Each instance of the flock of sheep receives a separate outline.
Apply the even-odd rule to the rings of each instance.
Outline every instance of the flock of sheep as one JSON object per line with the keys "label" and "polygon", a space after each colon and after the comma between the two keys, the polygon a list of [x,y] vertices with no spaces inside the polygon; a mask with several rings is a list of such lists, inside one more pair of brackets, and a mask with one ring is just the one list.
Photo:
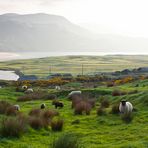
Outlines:
{"label": "flock of sheep", "polygon": [[[133,105],[129,102],[125,100],[122,100],[119,105],[119,110],[121,114],[127,114],[125,115],[131,114],[133,109]],[[68,94],[68,98],[76,98],[73,96],[78,96],[80,97],[82,93],[81,91],[72,91]],[[64,104],[63,103],[58,101],[59,100],[53,100],[52,105],[54,105],[56,109],[59,108],[63,108],[64,106]],[[31,88],[26,87],[28,86],[22,86],[22,87],[25,91],[27,93],[32,93],[33,91],[33,89]],[[42,109],[46,108],[46,104],[44,103],[43,102],[40,106],[41,110]],[[20,110],[20,106],[18,105],[14,105],[14,108],[18,111]],[[55,89],[60,90],[60,87],[58,86],[56,86]]]}

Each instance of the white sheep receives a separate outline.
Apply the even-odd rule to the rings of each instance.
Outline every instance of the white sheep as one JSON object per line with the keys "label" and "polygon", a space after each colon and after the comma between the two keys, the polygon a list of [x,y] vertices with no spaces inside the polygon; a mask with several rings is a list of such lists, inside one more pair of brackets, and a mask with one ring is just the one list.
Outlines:
{"label": "white sheep", "polygon": [[119,111],[124,114],[131,114],[133,109],[133,105],[131,103],[124,100],[123,99],[120,103],[119,107]]}
{"label": "white sheep", "polygon": [[83,93],[80,91],[73,91],[68,94],[68,98],[71,98],[75,96],[79,96]]}
{"label": "white sheep", "polygon": [[34,92],[32,88],[28,88],[25,92],[26,93],[30,94],[28,93],[33,93]]}
{"label": "white sheep", "polygon": [[28,86],[27,88],[27,85],[23,85],[22,88],[23,90],[27,90]]}
{"label": "white sheep", "polygon": [[18,111],[20,111],[20,106],[18,105],[14,105],[14,108]]}
{"label": "white sheep", "polygon": [[40,107],[42,109],[44,109],[46,106],[43,102]]}
{"label": "white sheep", "polygon": [[57,90],[61,90],[61,87],[59,86],[55,86],[56,91]]}

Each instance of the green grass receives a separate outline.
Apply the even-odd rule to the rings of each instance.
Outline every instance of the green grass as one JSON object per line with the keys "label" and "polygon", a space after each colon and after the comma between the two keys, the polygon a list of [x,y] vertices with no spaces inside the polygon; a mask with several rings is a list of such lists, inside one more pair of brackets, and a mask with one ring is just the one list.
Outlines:
{"label": "green grass", "polygon": [[[148,87],[148,81],[146,80],[144,81],[138,81],[134,83],[139,83],[140,86],[136,88],[139,92],[136,94],[129,95],[116,97],[113,97],[109,94],[105,95],[110,99],[111,104],[118,102],[123,98],[130,100],[138,111],[133,113],[134,117],[132,123],[128,124],[124,123],[121,119],[119,115],[110,114],[111,107],[106,109],[106,114],[102,116],[97,116],[96,111],[99,106],[99,100],[97,103],[97,107],[93,109],[89,116],[83,115],[74,115],[71,106],[71,102],[66,99],[65,95],[61,96],[60,99],[64,104],[64,109],[58,109],[60,115],[64,120],[64,128],[62,132],[55,132],[51,131],[50,127],[47,129],[42,129],[37,131],[30,128],[28,133],[24,134],[21,138],[6,138],[0,137],[0,148],[50,148],[50,146],[54,140],[54,139],[59,137],[65,133],[73,133],[79,136],[79,140],[81,145],[85,148],[148,148],[148,105],[145,104],[145,102],[148,102],[148,91],[147,93]],[[19,104],[23,113],[27,114],[33,108],[38,108],[43,101],[41,100],[36,101],[20,102],[16,102],[17,97],[24,94],[22,93],[15,92],[15,89],[12,87],[8,87],[0,89],[0,100],[6,100],[14,104]],[[115,88],[98,87],[97,89],[88,90],[93,93],[98,92],[111,92]],[[131,83],[119,86],[118,88],[126,90],[134,90],[133,83]],[[55,108],[51,105],[51,101],[44,101],[46,104],[49,109]],[[71,124],[71,122],[78,119],[80,120],[80,124]],[[0,115],[0,119],[2,119],[3,115]],[[147,85],[144,88],[143,85]],[[96,93],[98,96],[99,97],[98,93]]]}
{"label": "green grass", "polygon": [[84,70],[84,74],[99,72],[108,72],[112,71],[121,70],[129,68],[130,69],[142,67],[147,66],[148,60],[148,56],[133,55],[131,56],[127,55],[123,56],[124,55],[119,55],[113,56],[114,55],[110,56],[68,56],[52,57],[35,59],[21,60],[17,60],[4,62],[0,62],[0,66],[1,68],[10,69],[8,68],[18,69],[24,73],[25,74],[34,74],[38,76],[39,77],[47,77],[51,70],[52,73],[66,73],[68,72],[73,74],[73,75],[82,73],[82,63]]}

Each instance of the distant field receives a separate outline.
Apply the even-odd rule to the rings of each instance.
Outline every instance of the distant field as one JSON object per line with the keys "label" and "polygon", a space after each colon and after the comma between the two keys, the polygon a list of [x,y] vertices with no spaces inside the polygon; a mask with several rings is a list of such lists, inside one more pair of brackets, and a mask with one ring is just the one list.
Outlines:
{"label": "distant field", "polygon": [[25,74],[34,74],[38,76],[39,77],[44,77],[48,75],[50,73],[72,73],[73,75],[82,73],[82,66],[83,68],[83,73],[86,74],[91,74],[99,72],[106,72],[120,70],[126,69],[130,69],[148,66],[148,55],[133,55],[135,56],[129,55],[116,55],[108,56],[110,55],[106,56],[67,56],[53,57],[41,58],[37,59],[17,60],[10,61],[4,62],[0,62],[0,68],[7,68],[5,69],[13,68],[18,69]]}

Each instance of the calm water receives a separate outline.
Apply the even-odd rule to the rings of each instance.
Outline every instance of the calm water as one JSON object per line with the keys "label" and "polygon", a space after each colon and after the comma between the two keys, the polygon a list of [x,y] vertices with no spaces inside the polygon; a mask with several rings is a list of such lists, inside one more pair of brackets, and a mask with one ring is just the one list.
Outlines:
{"label": "calm water", "polygon": [[13,72],[15,71],[6,71],[0,70],[0,80],[16,80],[20,77]]}

